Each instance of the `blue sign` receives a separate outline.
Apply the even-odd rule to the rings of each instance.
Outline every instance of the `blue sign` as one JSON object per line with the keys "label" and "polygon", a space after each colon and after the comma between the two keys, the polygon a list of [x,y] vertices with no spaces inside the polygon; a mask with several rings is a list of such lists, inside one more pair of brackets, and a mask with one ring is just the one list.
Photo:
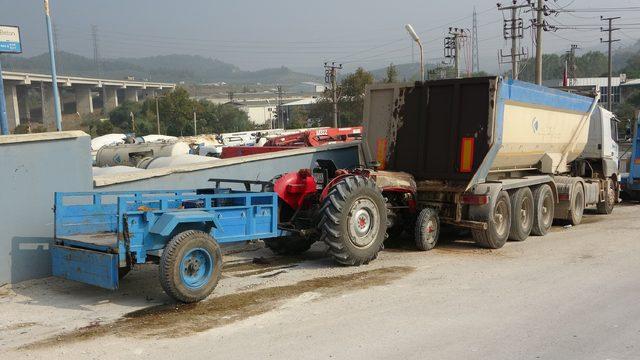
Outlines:
{"label": "blue sign", "polygon": [[20,32],[19,27],[15,26],[0,25],[0,53],[21,53],[22,51]]}

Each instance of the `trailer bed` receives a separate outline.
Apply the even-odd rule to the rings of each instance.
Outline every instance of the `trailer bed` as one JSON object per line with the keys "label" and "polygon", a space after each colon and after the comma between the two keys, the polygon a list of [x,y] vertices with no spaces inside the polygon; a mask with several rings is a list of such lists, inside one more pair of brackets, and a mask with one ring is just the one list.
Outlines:
{"label": "trailer bed", "polygon": [[99,251],[117,253],[118,249],[117,234],[113,232],[103,232],[105,233],[67,235],[56,238],[65,245],[71,247],[76,247],[89,249]]}

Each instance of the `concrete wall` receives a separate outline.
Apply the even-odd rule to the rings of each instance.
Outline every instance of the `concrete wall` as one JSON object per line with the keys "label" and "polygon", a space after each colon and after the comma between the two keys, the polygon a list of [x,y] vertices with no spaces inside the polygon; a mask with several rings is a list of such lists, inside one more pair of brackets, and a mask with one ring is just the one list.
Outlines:
{"label": "concrete wall", "polygon": [[53,235],[53,207],[54,191],[90,191],[92,183],[90,149],[90,137],[81,131],[68,132],[0,136],[0,186],[2,205],[0,220],[0,284],[13,283],[33,278],[48,276],[50,272],[49,246]]}

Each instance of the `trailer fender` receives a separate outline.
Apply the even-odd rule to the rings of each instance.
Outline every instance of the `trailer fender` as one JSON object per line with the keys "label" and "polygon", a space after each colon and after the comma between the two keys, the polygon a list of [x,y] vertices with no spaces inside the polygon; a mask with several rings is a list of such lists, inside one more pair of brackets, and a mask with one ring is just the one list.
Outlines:
{"label": "trailer fender", "polygon": [[178,211],[174,212],[169,212],[161,215],[148,232],[162,236],[169,236],[178,225],[190,223],[204,223],[216,228],[222,230],[217,219],[213,213],[202,211]]}
{"label": "trailer fender", "polygon": [[489,199],[489,203],[482,205],[469,205],[469,219],[473,221],[486,222],[490,220],[490,215],[495,205],[498,195],[503,188],[502,184],[498,183],[484,183],[482,184],[475,185],[472,191],[474,195],[488,195]]}

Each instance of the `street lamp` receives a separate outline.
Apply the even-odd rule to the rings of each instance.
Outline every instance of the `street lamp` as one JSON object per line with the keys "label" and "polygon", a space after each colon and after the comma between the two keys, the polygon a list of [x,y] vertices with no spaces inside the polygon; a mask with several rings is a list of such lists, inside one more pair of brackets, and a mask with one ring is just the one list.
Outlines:
{"label": "street lamp", "polygon": [[407,24],[406,23],[405,28],[413,40],[418,44],[420,52],[420,71],[421,81],[424,82],[425,78],[424,74],[424,70],[423,47],[421,41],[419,37],[413,28],[411,24]]}

